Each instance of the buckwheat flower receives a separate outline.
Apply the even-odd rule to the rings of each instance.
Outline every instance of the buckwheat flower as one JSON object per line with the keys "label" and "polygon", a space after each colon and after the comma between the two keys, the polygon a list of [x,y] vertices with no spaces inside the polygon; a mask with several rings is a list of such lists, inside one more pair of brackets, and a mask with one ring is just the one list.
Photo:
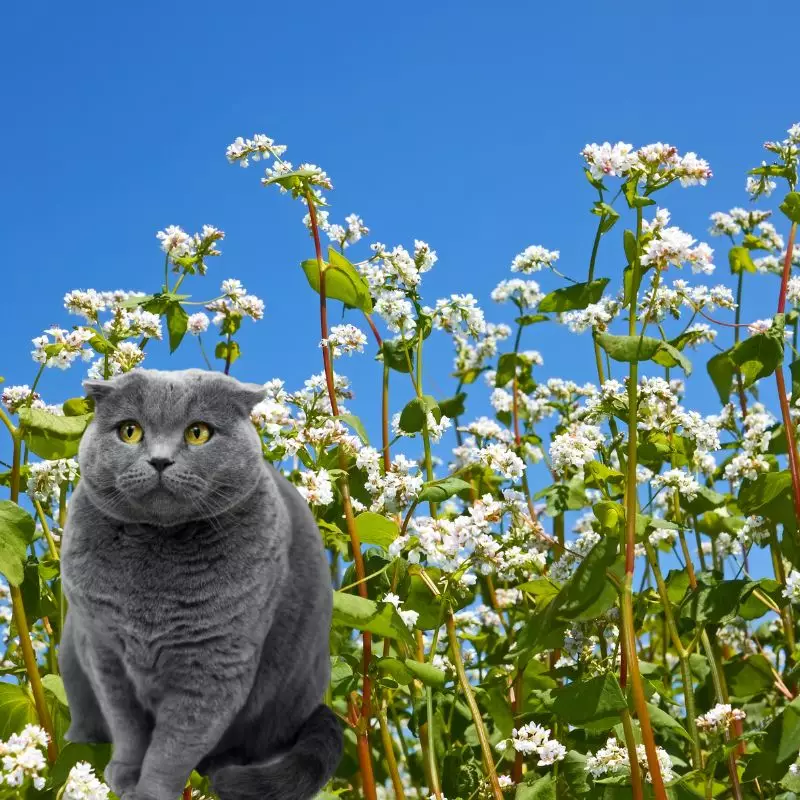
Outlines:
{"label": "buckwheat flower", "polygon": [[90,763],[82,761],[75,764],[70,771],[61,796],[63,800],[105,800],[109,797],[110,788],[96,777],[94,769]]}
{"label": "buckwheat flower", "polygon": [[640,262],[644,265],[651,265],[660,270],[666,270],[670,264],[680,267],[684,263],[690,263],[693,273],[701,272],[708,275],[715,269],[711,260],[713,251],[707,244],[701,243],[692,248],[696,240],[689,234],[674,226],[659,231],[659,238],[651,239],[644,247]]}
{"label": "buckwheat flower", "polygon": [[128,341],[120,343],[110,355],[110,360],[119,367],[122,372],[127,372],[131,370],[143,361],[145,356],[144,353],[136,343]]}
{"label": "buckwheat flower", "polygon": [[746,718],[746,713],[740,709],[733,709],[730,704],[721,704],[717,703],[710,711],[705,714],[698,716],[695,721],[698,728],[713,733],[719,733],[728,730],[734,720],[742,720]]}
{"label": "buckwheat flower", "polygon": [[659,489],[663,487],[674,489],[689,500],[693,500],[697,495],[700,489],[700,485],[695,478],[683,470],[675,468],[655,476],[651,483],[654,489]]}
{"label": "buckwheat flower", "polygon": [[[596,778],[601,777],[607,774],[612,775],[630,772],[630,761],[627,747],[619,743],[615,737],[609,737],[606,746],[594,754],[589,750],[584,769]],[[656,746],[656,753],[663,779],[668,782],[673,778],[671,759],[663,748]],[[646,752],[643,745],[638,745],[636,749],[637,756],[640,766],[644,771],[648,782],[652,782],[652,776],[650,775]]]}
{"label": "buckwheat flower", "polygon": [[489,468],[501,474],[508,479],[515,480],[521,478],[522,474],[525,469],[525,465],[519,457],[510,449],[506,445],[499,443],[495,443],[482,448],[479,453],[480,463]]}
{"label": "buckwheat flower", "polygon": [[457,294],[452,294],[449,299],[437,299],[435,310],[425,309],[425,312],[431,316],[435,327],[450,332],[463,329],[473,337],[477,337],[485,331],[485,322],[483,312],[477,305],[477,301],[472,294],[461,295]]}
{"label": "buckwheat flower", "polygon": [[431,249],[430,245],[423,241],[414,239],[414,249],[413,260],[419,272],[422,273],[429,271],[438,260],[438,257],[435,250]]}
{"label": "buckwheat flower", "polygon": [[221,292],[233,301],[237,300],[245,296],[246,292],[240,280],[231,278],[223,281],[221,285]]}
{"label": "buckwheat flower", "polygon": [[[772,327],[774,322],[774,318],[767,318],[765,319],[757,320],[750,324],[749,324],[747,328],[749,335],[763,334],[769,332]],[[791,330],[784,330],[783,334],[785,339],[790,338],[792,334]]]}
{"label": "buckwheat flower", "polygon": [[28,404],[33,408],[43,408],[45,405],[39,393],[31,390],[29,386],[27,385],[9,386],[4,388],[0,397],[0,401],[10,413],[15,414],[23,406]]}
{"label": "buckwheat flower", "polygon": [[709,229],[710,235],[719,236],[724,235],[733,236],[740,233],[742,229],[739,223],[732,215],[722,212],[713,212],[710,217],[713,226]]}
{"label": "buckwheat flower", "polygon": [[551,738],[551,730],[534,723],[529,723],[521,727],[513,729],[511,739],[503,740],[496,745],[496,749],[503,752],[510,743],[515,751],[528,755],[536,755],[540,758],[537,766],[544,766],[552,764],[563,759],[566,754],[566,748],[557,741]]}
{"label": "buckwheat flower", "polygon": [[707,161],[698,157],[695,152],[686,152],[681,158],[675,169],[682,187],[686,187],[694,185],[706,185],[707,179],[714,176]]}
{"label": "buckwheat flower", "polygon": [[550,268],[559,259],[560,251],[555,250],[551,251],[539,245],[531,245],[513,259],[511,267],[511,272],[520,272],[527,274],[539,271],[544,268]]}
{"label": "buckwheat flower", "polygon": [[687,342],[687,346],[695,349],[701,344],[714,342],[717,336],[718,331],[706,323],[695,323],[686,329],[686,334],[690,337]]}
{"label": "buckwheat flower", "polygon": [[45,783],[45,779],[40,773],[48,766],[42,748],[46,748],[49,736],[39,725],[27,724],[20,733],[12,733],[6,742],[0,742],[0,755],[2,759],[2,772],[0,772],[0,784],[4,783],[9,786],[20,787],[29,777],[37,790],[43,790]]}
{"label": "buckwheat flower", "polygon": [[85,291],[81,290],[73,290],[64,295],[64,305],[67,310],[72,313],[84,317],[89,323],[96,323],[98,319],[98,313],[104,309],[106,304],[102,296],[92,288]]}
{"label": "buckwheat flower", "polygon": [[595,180],[599,180],[606,176],[623,176],[629,173],[634,167],[638,166],[638,159],[632,145],[622,142],[612,145],[605,141],[602,145],[594,144],[587,144],[580,154],[586,161],[590,173]]}
{"label": "buckwheat flower", "polygon": [[66,483],[75,481],[79,475],[77,462],[73,459],[58,459],[34,462],[29,465],[29,475],[27,483],[27,492],[34,499],[43,503],[48,503],[52,500],[57,500],[59,495],[60,487]]}
{"label": "buckwheat flower", "polygon": [[792,569],[786,578],[786,585],[781,594],[788,599],[794,604],[800,604],[800,572],[794,569]]}
{"label": "buckwheat flower", "polygon": [[307,178],[309,185],[316,186],[329,190],[333,190],[333,184],[325,171],[315,164],[307,163],[301,163],[297,170],[311,173]]}
{"label": "buckwheat flower", "polygon": [[301,484],[296,487],[306,500],[309,505],[313,505],[326,506],[333,502],[334,497],[332,485],[328,471],[321,468],[318,472],[308,471],[302,472],[300,476]]}
{"label": "buckwheat flower", "polygon": [[559,320],[568,326],[569,330],[575,333],[581,333],[590,329],[595,329],[601,332],[605,331],[610,323],[619,311],[621,307],[621,301],[605,295],[599,302],[589,304],[585,309],[566,312],[559,315]]}
{"label": "buckwheat flower", "polygon": [[[745,189],[753,200],[762,195],[768,198],[777,187],[777,183],[769,179],[765,176],[748,176],[746,180]],[[766,163],[762,161],[762,166],[766,166]]]}
{"label": "buckwheat flower", "polygon": [[264,315],[264,301],[254,295],[246,295],[235,302],[235,307],[245,315],[256,321],[262,319]]}
{"label": "buckwheat flower", "polygon": [[207,331],[210,323],[209,317],[204,312],[198,312],[189,316],[187,322],[187,330],[190,334],[199,335]]}
{"label": "buckwheat flower", "polygon": [[511,301],[524,309],[530,309],[536,307],[544,295],[540,290],[539,284],[532,280],[513,279],[501,281],[491,293],[491,299],[499,303]]}
{"label": "buckwheat flower", "polygon": [[582,470],[585,464],[594,458],[598,448],[604,442],[604,435],[598,426],[584,423],[576,423],[566,431],[555,436],[550,447],[550,456],[552,468],[556,474],[563,474],[567,469]]}
{"label": "buckwheat flower", "polygon": [[378,294],[374,306],[374,311],[383,319],[390,331],[402,334],[405,339],[413,335],[416,325],[413,306],[406,298],[405,294],[399,290],[388,290]]}
{"label": "buckwheat flower", "polygon": [[328,347],[333,357],[341,355],[350,355],[355,352],[364,352],[364,347],[367,342],[367,337],[360,329],[355,326],[348,324],[334,326],[330,329],[328,338],[320,341],[320,347]]}
{"label": "buckwheat flower", "polygon": [[130,310],[115,305],[112,310],[113,315],[111,319],[103,323],[103,329],[106,335],[110,338],[120,339],[135,336],[145,336],[149,338],[161,339],[163,334],[159,315],[143,310],[140,306]]}
{"label": "buckwheat flower", "polygon": [[387,593],[383,598],[382,602],[390,604],[394,606],[405,625],[409,628],[413,628],[417,621],[420,614],[416,611],[403,609],[401,599],[395,594],[391,593]]}
{"label": "buckwheat flower", "polygon": [[665,208],[658,208],[654,218],[651,222],[645,219],[642,220],[642,233],[656,233],[669,225],[670,217],[670,212]]}
{"label": "buckwheat flower", "polygon": [[[86,361],[92,358],[93,352],[90,348],[83,347],[97,334],[89,328],[78,328],[69,332],[56,326],[44,331],[43,335],[32,340],[35,348],[31,353],[33,360],[46,366],[67,369],[78,356]],[[53,341],[48,340],[48,336],[53,336]]]}
{"label": "buckwheat flower", "polygon": [[772,223],[764,221],[758,224],[758,237],[764,245],[766,245],[765,249],[769,249],[782,250],[785,245],[783,238],[777,231],[775,227]]}
{"label": "buckwheat flower", "polygon": [[179,226],[172,225],[166,228],[162,231],[158,231],[156,236],[161,243],[161,249],[171,257],[179,257],[191,255],[193,249],[194,239]]}
{"label": "buckwheat flower", "polygon": [[510,776],[505,774],[498,776],[498,783],[501,789],[505,790],[514,786],[514,782]]}
{"label": "buckwheat flower", "polygon": [[262,159],[266,160],[272,155],[280,157],[286,151],[286,146],[275,144],[274,140],[263,134],[255,134],[252,139],[245,139],[241,136],[236,138],[226,149],[226,157],[230,163],[236,163],[245,168],[249,166],[249,158],[256,162]]}

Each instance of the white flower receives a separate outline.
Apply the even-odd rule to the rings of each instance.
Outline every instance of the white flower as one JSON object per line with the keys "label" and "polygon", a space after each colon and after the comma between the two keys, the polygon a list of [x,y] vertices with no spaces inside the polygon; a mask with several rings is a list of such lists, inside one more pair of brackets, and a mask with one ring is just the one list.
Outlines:
{"label": "white flower", "polygon": [[667,471],[661,474],[654,476],[651,483],[654,489],[659,489],[663,487],[673,488],[689,500],[693,500],[701,488],[698,482],[693,476],[681,469],[675,468]]}
{"label": "white flower", "polygon": [[330,329],[328,339],[324,339],[319,342],[321,347],[328,347],[331,351],[332,356],[349,355],[355,352],[363,352],[367,341],[366,336],[358,327],[348,324],[334,326]]}
{"label": "white flower", "polygon": [[321,469],[317,472],[309,471],[305,471],[301,473],[301,484],[296,487],[310,505],[318,505],[323,506],[331,504],[334,498],[332,485],[329,474],[326,469]]}
{"label": "white flower", "polygon": [[604,440],[604,435],[598,426],[582,423],[576,423],[566,431],[555,436],[550,447],[550,456],[553,470],[559,475],[569,468],[581,470],[587,462],[591,460]]}
{"label": "white flower", "polygon": [[800,604],[800,572],[792,568],[786,579],[786,586],[783,590],[782,595],[790,600],[791,603],[796,604]]}
{"label": "white flower", "polygon": [[560,252],[556,250],[552,251],[538,245],[531,245],[513,259],[511,267],[511,272],[521,272],[527,274],[538,271],[544,268],[550,268],[559,258]]}
{"label": "white flower", "polygon": [[70,771],[62,795],[63,800],[105,800],[109,797],[110,788],[95,776],[94,769],[90,763],[82,761],[75,764]]}
{"label": "white flower", "polygon": [[434,310],[425,309],[426,313],[431,314],[435,327],[451,332],[464,328],[472,337],[477,337],[485,331],[485,322],[483,313],[472,294],[461,295],[457,294],[452,294],[449,299],[438,299]]}
{"label": "white flower", "polygon": [[672,225],[659,231],[658,238],[653,238],[645,245],[641,259],[642,265],[652,265],[658,269],[664,270],[671,264],[680,267],[684,263],[690,263],[693,272],[698,273],[711,274],[714,270],[712,259],[713,250],[706,243],[699,243],[696,247],[692,247],[696,240],[689,234]]}
{"label": "white flower", "polygon": [[734,720],[742,720],[746,718],[745,712],[740,709],[733,709],[730,704],[721,704],[717,703],[713,709],[706,713],[697,717],[695,721],[698,728],[702,730],[706,730],[712,733],[719,733],[727,730],[731,725]]}
{"label": "white flower", "polygon": [[383,598],[383,602],[388,603],[394,606],[405,625],[409,628],[413,628],[417,621],[419,616],[418,612],[411,610],[402,609],[402,604],[399,597],[395,594],[391,593],[387,593]]}
{"label": "white flower", "polygon": [[551,730],[534,723],[529,723],[519,728],[513,728],[511,739],[499,742],[495,747],[501,752],[505,750],[510,743],[516,751],[528,755],[537,755],[539,759],[537,766],[551,765],[557,761],[563,760],[566,754],[566,748],[556,740],[551,739]]}
{"label": "white flower", "polygon": [[510,449],[505,444],[495,443],[481,449],[478,455],[480,461],[483,465],[500,473],[508,479],[514,480],[521,478],[525,466],[521,459]]}
{"label": "white flower", "polygon": [[[619,743],[615,737],[610,737],[607,741],[605,747],[598,750],[596,755],[589,751],[584,769],[596,778],[601,777],[606,774],[613,775],[630,771],[630,761],[627,747]],[[663,748],[656,746],[656,752],[662,777],[666,783],[673,779],[671,758]],[[641,769],[645,771],[646,781],[653,782],[650,772],[644,745],[638,745],[636,749],[637,759]]]}
{"label": "white flower", "polygon": [[238,163],[243,167],[249,167],[249,160],[258,161],[262,159],[266,160],[273,156],[281,157],[287,148],[283,145],[278,145],[270,138],[263,134],[255,134],[252,139],[245,139],[240,136],[226,149],[226,157],[230,163]]}
{"label": "white flower", "polygon": [[64,305],[66,309],[72,313],[83,317],[89,322],[97,322],[99,312],[103,310],[106,306],[105,298],[93,289],[89,289],[85,291],[79,290],[73,290],[64,295]]}
{"label": "white flower", "polygon": [[537,282],[532,280],[512,279],[501,281],[491,293],[491,298],[496,302],[506,302],[510,300],[527,309],[535,307],[544,296]]}
{"label": "white flower", "polygon": [[613,145],[606,141],[602,145],[594,144],[587,144],[581,152],[587,163],[590,173],[595,180],[599,180],[606,176],[622,176],[627,174],[630,170],[638,165],[638,159],[632,145],[620,141]]}
{"label": "white flower", "polygon": [[24,405],[28,404],[29,400],[31,408],[43,408],[45,405],[38,392],[30,390],[30,386],[26,385],[10,386],[4,388],[0,397],[0,401],[10,413],[15,413]]}
{"label": "white flower", "polygon": [[187,322],[187,328],[188,332],[194,335],[199,335],[203,333],[208,329],[210,321],[208,316],[202,312],[198,312],[189,316]]}
{"label": "white flower", "polygon": [[179,226],[171,225],[162,231],[158,231],[156,235],[160,242],[162,250],[172,258],[190,255],[193,251],[194,239]]}

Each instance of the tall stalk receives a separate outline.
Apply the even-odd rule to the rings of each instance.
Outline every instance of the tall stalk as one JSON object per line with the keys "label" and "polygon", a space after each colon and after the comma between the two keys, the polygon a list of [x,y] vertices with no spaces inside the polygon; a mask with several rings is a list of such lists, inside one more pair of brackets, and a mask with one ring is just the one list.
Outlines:
{"label": "tall stalk", "polygon": [[[17,631],[25,669],[28,677],[36,711],[41,726],[48,735],[47,753],[49,763],[54,764],[58,756],[58,749],[55,739],[53,723],[47,705],[36,656],[33,650],[21,589],[9,583],[9,587],[12,607],[12,618]],[[12,438],[12,466],[10,478],[10,501],[19,504],[20,482],[21,446],[23,435],[22,429],[13,425],[4,412],[0,409],[0,420],[7,426]]]}
{"label": "tall stalk", "polygon": [[[636,518],[638,505],[636,476],[637,454],[637,414],[638,362],[632,361],[629,368],[628,399],[628,448],[626,470],[625,507],[625,576],[621,599],[623,671],[620,679],[630,677],[634,706],[639,721],[654,793],[657,800],[667,800],[665,790],[639,668],[633,617],[633,582],[635,561]],[[640,255],[642,228],[642,208],[637,206],[636,255],[632,270],[629,322],[629,336],[636,336],[636,315],[640,273]]]}
{"label": "tall stalk", "polygon": [[[362,679],[362,704],[356,729],[358,758],[365,800],[378,800],[373,769],[369,732],[372,687],[370,673],[372,634],[365,630],[362,634],[363,652]],[[326,281],[326,267],[322,254],[316,210],[312,194],[309,189],[306,195],[315,247],[315,251],[319,273],[320,321],[323,361],[328,396],[333,417],[339,417],[339,411],[336,397],[331,355],[327,343],[328,335]],[[338,482],[346,524],[352,549],[359,594],[364,599],[368,598],[365,568],[361,551],[361,545],[355,522],[349,490],[346,459],[340,447],[339,460],[341,472]]]}

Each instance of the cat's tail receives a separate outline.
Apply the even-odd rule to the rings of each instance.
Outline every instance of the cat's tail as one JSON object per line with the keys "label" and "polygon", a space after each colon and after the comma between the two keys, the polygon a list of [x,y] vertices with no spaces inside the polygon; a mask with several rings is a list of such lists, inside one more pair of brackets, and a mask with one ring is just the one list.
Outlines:
{"label": "cat's tail", "polygon": [[293,748],[278,758],[267,762],[244,765],[228,765],[211,772],[209,776],[212,790],[223,800],[310,800],[320,791],[336,770],[343,751],[343,736],[339,720],[327,705],[319,705],[303,725]]}

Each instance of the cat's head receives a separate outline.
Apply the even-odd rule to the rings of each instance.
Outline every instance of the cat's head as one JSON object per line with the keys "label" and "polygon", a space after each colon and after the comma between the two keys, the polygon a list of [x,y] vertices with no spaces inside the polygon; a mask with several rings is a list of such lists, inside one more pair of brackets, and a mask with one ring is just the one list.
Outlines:
{"label": "cat's head", "polygon": [[95,415],[83,435],[78,454],[82,480],[92,501],[111,516],[122,521],[171,526],[216,515],[240,503],[255,487],[261,475],[261,442],[249,415],[254,405],[265,398],[266,390],[262,385],[241,382],[222,373],[201,370],[165,371],[139,368],[107,380],[85,380],[82,385],[95,402]]}

